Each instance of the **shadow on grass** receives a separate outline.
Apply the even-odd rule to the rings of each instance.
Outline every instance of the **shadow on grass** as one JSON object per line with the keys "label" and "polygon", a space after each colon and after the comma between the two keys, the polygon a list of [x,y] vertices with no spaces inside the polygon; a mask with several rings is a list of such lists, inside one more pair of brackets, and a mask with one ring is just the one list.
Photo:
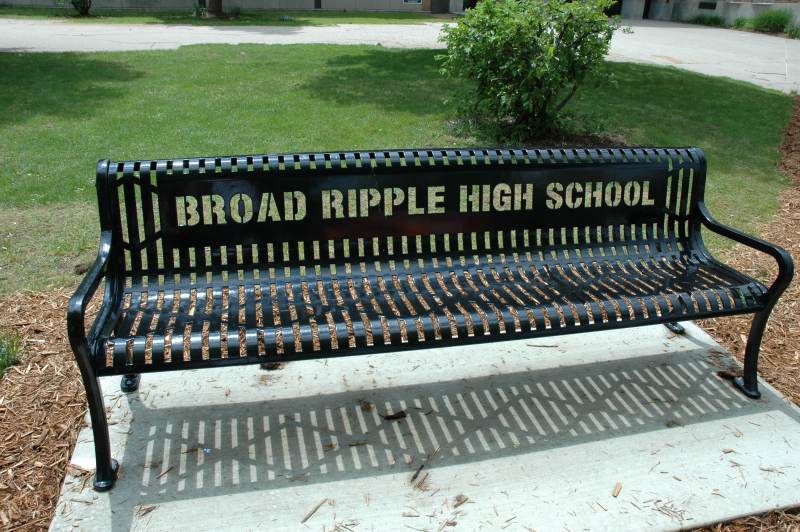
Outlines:
{"label": "shadow on grass", "polygon": [[311,78],[300,86],[318,101],[348,106],[357,103],[373,105],[389,112],[400,111],[417,115],[440,114],[446,106],[447,113],[453,115],[451,102],[457,97],[453,81],[447,79],[439,73],[434,50],[401,50],[376,47],[337,55],[330,58],[318,75]]}
{"label": "shadow on grass", "polygon": [[39,115],[78,119],[96,112],[97,107],[110,104],[116,98],[123,96],[127,91],[120,82],[132,81],[142,76],[141,72],[119,63],[96,59],[77,54],[38,54],[0,53],[0,70],[7,75],[0,76],[0,107],[3,111],[0,115],[0,126],[25,122]]}
{"label": "shadow on grass", "polygon": [[307,79],[301,87],[315,100],[345,106],[356,104],[370,105],[389,113],[404,113],[429,116],[439,115],[450,124],[451,130],[461,132],[487,146],[510,143],[543,146],[619,146],[627,144],[625,136],[618,132],[606,133],[598,129],[585,111],[563,129],[543,133],[523,141],[498,140],[497,132],[469,121],[457,111],[460,97],[467,96],[468,85],[464,81],[447,78],[439,72],[439,63],[435,57],[443,51],[420,49],[390,49],[377,46],[355,50],[351,53],[339,54],[327,60],[318,74]]}

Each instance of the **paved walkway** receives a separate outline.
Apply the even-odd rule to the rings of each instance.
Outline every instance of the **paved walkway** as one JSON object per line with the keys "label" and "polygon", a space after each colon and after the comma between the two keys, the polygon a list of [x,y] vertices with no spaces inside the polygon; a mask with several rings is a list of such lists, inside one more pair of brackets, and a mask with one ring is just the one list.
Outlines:
{"label": "paved walkway", "polygon": [[[597,531],[686,529],[799,504],[800,411],[763,383],[761,401],[749,400],[716,374],[734,362],[704,331],[686,322],[686,336],[676,336],[662,326],[555,337],[401,353],[296,362],[279,371],[266,372],[250,366],[143,375],[140,391],[127,395],[119,392],[119,377],[103,378],[110,418],[113,454],[123,466],[115,489],[95,494],[87,477],[75,473],[95,468],[91,429],[81,431],[50,531],[136,531],[261,530],[282,531],[353,530],[554,531],[590,529]],[[404,419],[389,421],[381,414],[406,411]]]}
{"label": "paved walkway", "polygon": [[[174,49],[184,45],[207,43],[251,43],[274,44],[311,43],[342,44],[380,44],[387,47],[410,48],[442,47],[437,39],[443,23],[431,23],[411,25],[354,25],[289,27],[229,26],[179,26],[70,23],[65,21],[0,19],[0,51],[42,52],[67,51],[102,51]],[[612,43],[610,59],[668,65],[710,75],[725,76],[788,92],[800,90],[800,41],[771,36],[698,26],[655,21],[625,21],[632,29],[632,33],[617,32]]]}
{"label": "paved walkway", "polygon": [[800,92],[800,40],[793,40],[767,35],[693,25],[653,21],[625,21],[633,29],[631,34],[617,32],[612,42],[610,59],[668,65],[708,75],[728,77],[787,92]]}

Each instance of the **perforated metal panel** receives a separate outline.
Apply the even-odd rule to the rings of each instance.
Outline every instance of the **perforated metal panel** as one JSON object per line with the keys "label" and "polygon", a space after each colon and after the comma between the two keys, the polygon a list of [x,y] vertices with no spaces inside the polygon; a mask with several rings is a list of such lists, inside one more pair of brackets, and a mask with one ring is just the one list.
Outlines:
{"label": "perforated metal panel", "polygon": [[705,185],[705,162],[699,149],[650,149],[408,150],[252,156],[151,161],[109,162],[98,176],[103,229],[113,233],[108,277],[115,307],[99,333],[94,362],[99,375],[331,356],[568,333],[753,311],[764,307],[765,286],[715,261],[703,246],[695,216]]}

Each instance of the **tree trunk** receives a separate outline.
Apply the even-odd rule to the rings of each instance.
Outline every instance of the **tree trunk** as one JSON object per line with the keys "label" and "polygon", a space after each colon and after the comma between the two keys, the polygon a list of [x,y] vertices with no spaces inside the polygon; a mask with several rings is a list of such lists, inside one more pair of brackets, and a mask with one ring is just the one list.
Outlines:
{"label": "tree trunk", "polygon": [[79,16],[88,16],[90,12],[91,6],[91,0],[72,0],[72,4],[74,8],[79,12]]}
{"label": "tree trunk", "polygon": [[208,12],[212,15],[217,16],[221,16],[223,12],[222,7],[222,0],[208,0]]}

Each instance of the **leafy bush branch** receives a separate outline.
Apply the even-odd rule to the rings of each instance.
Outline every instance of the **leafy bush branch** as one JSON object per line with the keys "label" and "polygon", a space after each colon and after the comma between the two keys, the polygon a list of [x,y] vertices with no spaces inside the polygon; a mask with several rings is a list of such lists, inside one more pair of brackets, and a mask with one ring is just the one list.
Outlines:
{"label": "leafy bush branch", "polygon": [[21,342],[19,337],[6,334],[0,333],[0,378],[9,367],[18,363],[20,359],[20,350]]}
{"label": "leafy bush branch", "polygon": [[499,138],[522,140],[556,129],[563,111],[586,78],[600,70],[618,22],[606,16],[603,11],[613,5],[613,0],[588,0],[577,2],[566,0],[483,0],[460,19],[456,25],[445,28],[442,39],[447,45],[447,52],[440,57],[444,75],[471,81],[470,88],[462,97],[464,105],[462,110],[471,121],[490,126]]}

